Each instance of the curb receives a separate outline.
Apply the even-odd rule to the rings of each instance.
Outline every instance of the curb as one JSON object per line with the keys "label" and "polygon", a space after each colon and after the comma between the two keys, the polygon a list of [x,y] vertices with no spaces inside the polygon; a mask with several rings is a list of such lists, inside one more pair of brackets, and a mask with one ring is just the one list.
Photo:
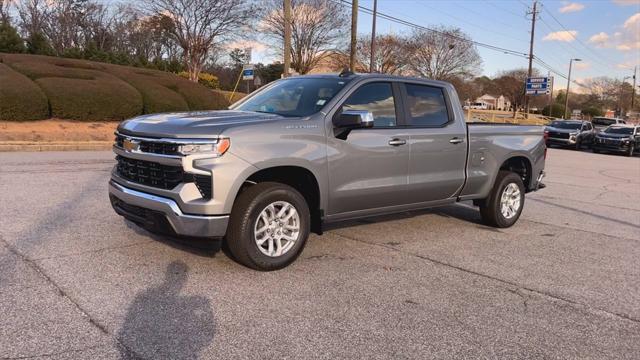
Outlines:
{"label": "curb", "polygon": [[27,152],[50,151],[90,151],[111,150],[113,142],[109,141],[96,141],[92,142],[45,142],[41,143],[33,142],[0,142],[0,152],[19,152],[23,151]]}

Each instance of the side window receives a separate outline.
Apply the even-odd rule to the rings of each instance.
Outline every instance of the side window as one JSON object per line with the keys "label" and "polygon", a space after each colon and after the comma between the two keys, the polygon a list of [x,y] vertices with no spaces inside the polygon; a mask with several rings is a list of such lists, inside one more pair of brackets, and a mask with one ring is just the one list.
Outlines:
{"label": "side window", "polygon": [[447,106],[443,91],[441,88],[429,86],[412,84],[405,84],[406,88],[409,111],[408,121],[410,126],[442,126],[449,121]]}
{"label": "side window", "polygon": [[351,110],[365,110],[371,112],[374,118],[374,127],[391,127],[396,126],[396,116],[395,105],[391,83],[384,82],[366,84],[361,87],[351,94],[342,106],[342,111]]}

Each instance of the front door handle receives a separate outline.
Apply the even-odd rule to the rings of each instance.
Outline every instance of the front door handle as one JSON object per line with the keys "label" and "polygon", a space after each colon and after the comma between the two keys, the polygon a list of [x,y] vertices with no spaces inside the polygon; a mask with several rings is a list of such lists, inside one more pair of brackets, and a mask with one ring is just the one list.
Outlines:
{"label": "front door handle", "polygon": [[392,146],[399,146],[404,145],[406,144],[406,140],[402,139],[394,138],[389,141],[388,144]]}
{"label": "front door handle", "polygon": [[458,144],[463,142],[465,140],[457,137],[455,137],[449,140],[449,142],[453,144]]}

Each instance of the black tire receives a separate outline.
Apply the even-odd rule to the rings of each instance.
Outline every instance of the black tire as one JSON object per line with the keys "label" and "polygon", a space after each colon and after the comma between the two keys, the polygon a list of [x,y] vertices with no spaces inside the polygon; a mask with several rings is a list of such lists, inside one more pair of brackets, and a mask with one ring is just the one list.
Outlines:
{"label": "black tire", "polygon": [[[233,207],[225,240],[228,248],[234,260],[246,266],[256,270],[265,271],[277,270],[285,267],[297,259],[305,246],[310,230],[310,214],[308,206],[303,196],[295,189],[285,184],[270,182],[264,182],[252,186],[243,191],[236,200]],[[270,204],[277,201],[285,201],[294,206],[300,216],[300,229],[298,238],[290,249],[282,255],[275,257],[268,256],[260,251],[254,239],[254,228],[261,212]]]}
{"label": "black tire", "polygon": [[[493,187],[488,197],[481,202],[480,207],[480,212],[483,222],[487,225],[499,228],[508,228],[515,224],[519,218],[524,207],[525,195],[525,188],[522,179],[518,174],[508,171],[501,170],[498,174]],[[501,213],[500,202],[502,194],[506,187],[512,183],[517,185],[520,191],[520,205],[515,215],[511,218],[507,218]]]}
{"label": "black tire", "polygon": [[577,138],[575,146],[575,150],[581,150],[582,146],[582,142],[579,138],[578,140]]}

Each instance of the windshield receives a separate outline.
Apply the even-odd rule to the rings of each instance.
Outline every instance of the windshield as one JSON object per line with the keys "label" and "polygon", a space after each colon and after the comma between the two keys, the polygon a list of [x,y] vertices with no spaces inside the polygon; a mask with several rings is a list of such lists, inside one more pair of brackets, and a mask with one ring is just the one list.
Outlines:
{"label": "windshield", "polygon": [[573,122],[559,121],[555,121],[551,123],[551,127],[562,129],[580,129],[582,123],[580,122]]}
{"label": "windshield", "polygon": [[604,130],[605,133],[613,134],[616,134],[633,135],[633,128],[621,127],[610,127]]}
{"label": "windshield", "polygon": [[601,118],[594,118],[593,117],[592,122],[594,125],[601,125],[608,126],[616,123],[617,122],[613,119]]}
{"label": "windshield", "polygon": [[280,80],[269,86],[235,108],[236,110],[272,113],[284,116],[298,117],[311,115],[317,112],[339,92],[349,80],[341,78],[291,78],[284,80]]}

